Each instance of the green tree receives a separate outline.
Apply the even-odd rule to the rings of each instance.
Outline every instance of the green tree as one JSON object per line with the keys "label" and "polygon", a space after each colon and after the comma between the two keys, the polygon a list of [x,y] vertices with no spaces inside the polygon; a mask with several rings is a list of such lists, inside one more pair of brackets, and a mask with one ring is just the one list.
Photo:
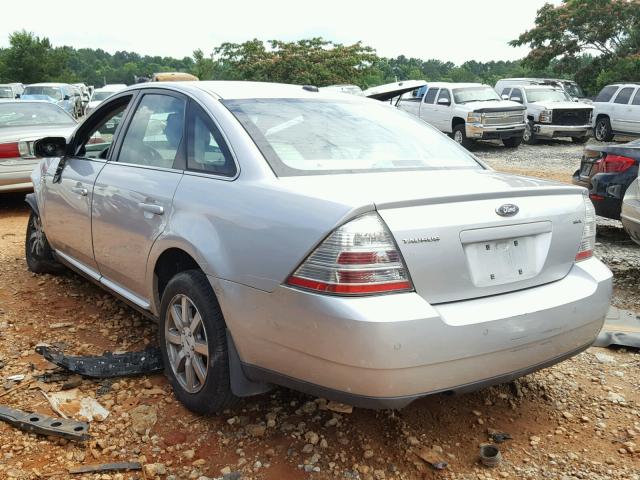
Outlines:
{"label": "green tree", "polygon": [[53,50],[48,38],[41,38],[34,35],[33,33],[23,30],[9,35],[9,42],[10,46],[2,52],[2,60],[3,64],[2,75],[2,81],[9,82],[15,82],[32,83],[40,81],[48,76],[52,67],[57,67],[62,55],[52,56]]}
{"label": "green tree", "polygon": [[[558,73],[567,74],[575,74],[576,79],[588,81],[591,92],[602,86],[604,82],[611,81],[606,72],[610,70],[616,72],[616,81],[637,80],[640,75],[637,61],[640,50],[640,2],[636,0],[565,0],[558,7],[547,3],[537,13],[534,28],[521,34],[518,38],[509,43],[513,46],[529,45],[531,50],[524,60],[525,66],[537,69],[544,69],[550,66]],[[593,57],[585,57],[585,54],[593,54]]]}

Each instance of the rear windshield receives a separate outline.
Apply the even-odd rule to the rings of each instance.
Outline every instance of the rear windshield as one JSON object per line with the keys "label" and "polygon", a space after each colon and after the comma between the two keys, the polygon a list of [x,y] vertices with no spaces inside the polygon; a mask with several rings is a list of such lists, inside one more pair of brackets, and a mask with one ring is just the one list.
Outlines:
{"label": "rear windshield", "polygon": [[51,98],[57,100],[62,100],[63,97],[61,89],[56,87],[29,86],[27,86],[22,94],[26,95],[43,95]]}
{"label": "rear windshield", "polygon": [[278,176],[313,175],[331,173],[352,173],[384,171],[482,168],[467,151],[419,119],[383,103],[369,100],[275,99],[224,100],[226,106],[242,124],[263,154],[274,171]]}
{"label": "rear windshield", "polygon": [[548,89],[541,88],[537,89],[532,89],[526,88],[525,91],[526,91],[527,99],[529,103],[533,103],[543,101],[558,102],[571,100],[564,91],[557,89],[550,88]]}
{"label": "rear windshield", "polygon": [[75,121],[61,109],[53,104],[32,102],[32,103],[19,101],[13,102],[0,103],[0,128],[19,126],[44,125],[74,125]]}
{"label": "rear windshield", "polygon": [[457,88],[453,89],[454,100],[456,104],[461,104],[476,101],[487,101],[502,100],[495,91],[495,90],[489,87],[472,87],[468,88]]}

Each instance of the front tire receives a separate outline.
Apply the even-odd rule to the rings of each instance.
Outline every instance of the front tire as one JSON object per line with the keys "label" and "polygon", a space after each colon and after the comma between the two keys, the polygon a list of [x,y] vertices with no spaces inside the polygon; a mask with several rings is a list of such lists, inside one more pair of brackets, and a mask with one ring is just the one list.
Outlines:
{"label": "front tire", "polygon": [[512,137],[510,138],[501,139],[503,144],[506,148],[517,148],[522,143],[523,139],[523,137]]}
{"label": "front tire", "polygon": [[537,142],[534,132],[533,124],[530,120],[525,126],[525,130],[523,134],[523,142],[528,145],[535,145]]}
{"label": "front tire", "polygon": [[226,327],[222,313],[215,295],[205,275],[200,270],[187,270],[176,275],[169,281],[162,296],[160,315],[160,343],[166,373],[176,396],[189,410],[204,415],[216,413],[232,405],[238,400],[231,391],[228,347],[226,336]]}
{"label": "front tire", "polygon": [[473,141],[467,138],[466,133],[466,128],[464,124],[459,124],[454,126],[452,134],[453,138],[456,142],[464,147],[469,150],[473,147]]}
{"label": "front tire", "polygon": [[59,273],[64,270],[64,266],[55,260],[52,250],[45,235],[39,215],[32,210],[27,225],[25,241],[25,255],[27,266],[30,271],[38,274],[42,274],[46,273],[53,274]]}
{"label": "front tire", "polygon": [[598,119],[594,128],[594,136],[596,140],[602,142],[606,142],[611,141],[614,137],[609,118],[605,117],[600,117],[602,118]]}

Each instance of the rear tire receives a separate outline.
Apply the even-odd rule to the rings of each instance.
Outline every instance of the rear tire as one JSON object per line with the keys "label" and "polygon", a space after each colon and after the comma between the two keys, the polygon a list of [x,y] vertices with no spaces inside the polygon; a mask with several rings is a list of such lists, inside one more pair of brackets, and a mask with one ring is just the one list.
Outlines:
{"label": "rear tire", "polygon": [[27,227],[25,241],[25,256],[28,269],[32,272],[39,274],[47,273],[52,274],[60,273],[64,270],[64,266],[55,260],[52,250],[45,235],[39,215],[33,211],[31,211]]}
{"label": "rear tire", "polygon": [[530,122],[527,122],[523,136],[523,142],[528,145],[535,145],[537,142],[537,140],[534,133],[533,122],[529,121]]}
{"label": "rear tire", "polygon": [[589,138],[588,136],[583,136],[579,137],[572,137],[572,142],[578,144],[583,144],[587,142]]}
{"label": "rear tire", "polygon": [[602,117],[598,119],[594,128],[594,136],[597,141],[603,142],[607,141],[611,141],[614,137],[609,118],[605,117]]}
{"label": "rear tire", "polygon": [[474,142],[466,137],[466,128],[464,124],[459,124],[454,126],[452,134],[453,138],[456,142],[464,147],[469,150],[474,146]]}
{"label": "rear tire", "polygon": [[521,137],[512,137],[510,138],[501,139],[503,144],[506,148],[516,148],[522,144],[523,138]]}
{"label": "rear tire", "polygon": [[166,374],[178,399],[185,407],[194,412],[206,415],[218,412],[234,404],[238,399],[231,391],[228,347],[227,343],[225,322],[216,297],[205,275],[200,270],[188,270],[177,274],[169,281],[163,293],[160,311],[160,343]]}

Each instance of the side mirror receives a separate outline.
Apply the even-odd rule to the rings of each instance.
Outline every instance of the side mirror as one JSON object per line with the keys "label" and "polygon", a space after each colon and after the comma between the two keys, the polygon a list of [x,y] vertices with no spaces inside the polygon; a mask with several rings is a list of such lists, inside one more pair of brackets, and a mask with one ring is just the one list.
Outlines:
{"label": "side mirror", "polygon": [[511,100],[521,104],[523,103],[523,101],[521,97],[512,97]]}
{"label": "side mirror", "polygon": [[63,157],[66,152],[67,143],[65,137],[45,137],[34,142],[34,151],[37,157]]}
{"label": "side mirror", "polygon": [[64,95],[63,100],[65,100],[65,101],[70,99],[70,96],[68,95]]}
{"label": "side mirror", "polygon": [[437,102],[438,105],[448,106],[451,105],[451,101],[449,99],[445,98],[439,98]]}
{"label": "side mirror", "polygon": [[576,102],[580,102],[580,99],[578,98],[573,98],[573,101]]}
{"label": "side mirror", "polygon": [[500,96],[502,97],[501,98],[504,100],[509,100],[509,96],[508,94],[504,94]]}

